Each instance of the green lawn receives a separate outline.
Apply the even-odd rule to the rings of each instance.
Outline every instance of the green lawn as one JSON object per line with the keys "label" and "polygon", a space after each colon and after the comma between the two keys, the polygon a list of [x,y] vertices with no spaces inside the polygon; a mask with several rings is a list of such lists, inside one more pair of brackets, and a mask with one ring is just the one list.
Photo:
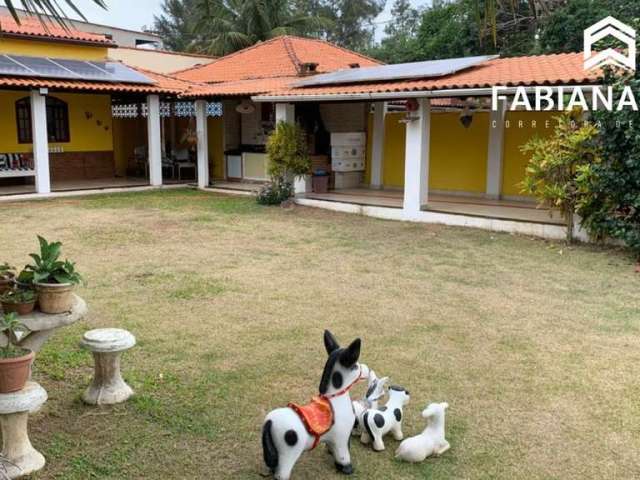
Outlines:
{"label": "green lawn", "polygon": [[[398,463],[392,457],[397,443],[389,438],[386,452],[376,454],[354,441],[351,448],[358,479],[640,479],[640,275],[634,274],[632,259],[623,252],[588,246],[567,247],[563,244],[475,230],[392,222],[297,207],[292,210],[259,207],[249,198],[230,198],[185,189],[0,205],[0,260],[22,265],[36,245],[36,233],[64,242],[65,253],[75,261],[90,283],[79,292],[88,302],[91,314],[84,322],[57,333],[36,359],[34,377],[49,391],[49,402],[30,422],[32,441],[47,457],[48,465],[36,478],[77,479],[261,479],[260,427],[265,413],[290,401],[303,402],[316,393],[325,359],[321,332],[329,327],[344,344],[359,335],[363,340],[362,361],[411,391],[412,399],[406,411],[405,434],[415,434],[423,428],[420,412],[430,401],[449,401],[447,436],[453,448],[442,457],[415,466]],[[92,376],[92,358],[77,347],[83,330],[113,325],[131,330],[140,343],[123,357],[123,374],[138,394],[128,404],[100,409],[84,406],[78,398]],[[330,457],[320,448],[304,457],[293,472],[296,479],[337,479]]]}

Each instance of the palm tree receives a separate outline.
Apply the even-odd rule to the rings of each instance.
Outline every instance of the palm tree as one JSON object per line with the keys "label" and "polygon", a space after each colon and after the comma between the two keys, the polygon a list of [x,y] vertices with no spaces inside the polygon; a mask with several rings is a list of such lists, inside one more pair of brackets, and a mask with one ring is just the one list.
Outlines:
{"label": "palm tree", "polygon": [[[18,24],[21,22],[17,12],[15,3],[20,6],[27,12],[33,15],[37,15],[44,24],[45,20],[42,14],[51,16],[57,23],[66,28],[65,20],[68,18],[66,13],[58,4],[58,0],[5,0],[5,4],[13,17]],[[81,11],[75,4],[75,0],[65,0],[65,4],[69,7],[84,20],[87,20]],[[102,8],[107,9],[105,0],[90,0]]]}
{"label": "palm tree", "polygon": [[222,56],[252,45],[259,41],[263,41],[283,34],[311,35],[316,34],[322,30],[331,26],[331,22],[327,19],[317,16],[309,16],[298,14],[292,6],[292,2],[288,0],[200,0],[197,7],[200,20],[196,27],[197,34],[193,49],[212,55]]}

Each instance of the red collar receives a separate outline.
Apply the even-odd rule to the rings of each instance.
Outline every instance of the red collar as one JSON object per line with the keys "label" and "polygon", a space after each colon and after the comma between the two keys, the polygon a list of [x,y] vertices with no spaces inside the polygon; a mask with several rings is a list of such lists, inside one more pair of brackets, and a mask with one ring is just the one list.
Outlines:
{"label": "red collar", "polygon": [[353,386],[361,380],[361,376],[362,372],[361,366],[359,364],[359,370],[357,378],[350,384],[346,387],[339,391],[333,394],[329,395],[321,395],[321,397],[326,399],[329,400],[336,397],[346,394]]}

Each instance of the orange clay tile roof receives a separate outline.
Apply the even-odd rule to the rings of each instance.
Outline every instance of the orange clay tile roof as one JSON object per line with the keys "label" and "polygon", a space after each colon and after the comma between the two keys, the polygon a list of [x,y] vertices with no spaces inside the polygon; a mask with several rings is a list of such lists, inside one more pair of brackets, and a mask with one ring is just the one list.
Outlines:
{"label": "orange clay tile roof", "polygon": [[210,84],[197,84],[193,83],[190,89],[182,94],[185,96],[194,97],[203,97],[250,96],[264,94],[289,88],[293,84],[299,81],[301,77],[289,76],[285,77],[256,79],[250,79]]}
{"label": "orange clay tile roof", "polygon": [[168,76],[137,68],[137,70],[151,80],[155,82],[154,84],[142,84],[111,82],[54,79],[50,79],[30,77],[18,77],[4,76],[0,75],[0,87],[15,88],[21,89],[26,88],[46,88],[69,91],[83,91],[113,93],[119,92],[124,93],[133,93],[148,94],[155,93],[159,94],[178,95],[186,90],[194,84],[186,82]]}
{"label": "orange clay tile roof", "polygon": [[[254,95],[281,96],[372,94],[475,88],[489,88],[495,86],[518,86],[591,84],[599,80],[601,76],[600,72],[586,72],[583,68],[583,57],[581,53],[561,54],[507,58],[490,60],[479,65],[451,75],[435,78],[305,87],[296,87],[295,84],[301,80],[300,76],[291,75],[272,78],[263,78],[231,81],[200,83],[183,94],[190,97]],[[208,66],[214,67],[220,60]],[[205,70],[207,67],[189,70]]]}
{"label": "orange clay tile roof", "polygon": [[0,16],[0,36],[21,37],[36,40],[50,40],[89,44],[94,45],[115,46],[114,42],[108,39],[103,35],[88,33],[72,29],[66,30],[59,25],[46,20],[44,26],[36,16],[20,16],[20,24],[16,23],[13,17],[4,15]]}
{"label": "orange clay tile roof", "polygon": [[284,96],[357,94],[424,91],[475,88],[489,88],[495,86],[519,86],[591,84],[599,80],[601,72],[588,72],[583,69],[583,55],[579,53],[507,58],[490,60],[479,65],[451,75],[436,78],[335,85],[302,87],[297,88],[291,84],[282,88],[272,89],[268,95]]}
{"label": "orange clay tile roof", "polygon": [[293,77],[299,75],[301,65],[305,63],[318,63],[317,72],[326,73],[341,69],[349,68],[350,64],[358,63],[362,67],[380,65],[380,62],[321,40],[289,36],[281,36],[264,42],[259,43],[221,58],[209,64],[195,67],[173,73],[180,79],[199,82],[212,83],[264,78]]}

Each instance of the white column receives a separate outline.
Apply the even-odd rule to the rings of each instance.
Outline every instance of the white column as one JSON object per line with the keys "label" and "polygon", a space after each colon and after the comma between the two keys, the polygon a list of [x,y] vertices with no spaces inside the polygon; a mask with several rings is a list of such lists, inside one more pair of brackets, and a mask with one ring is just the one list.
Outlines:
{"label": "white column", "polygon": [[404,202],[404,214],[410,219],[416,217],[428,200],[430,132],[431,114],[430,99],[421,97],[418,101],[419,109],[412,115],[417,118],[406,124],[405,167]]}
{"label": "white column", "polygon": [[372,139],[371,176],[370,186],[373,188],[381,188],[383,184],[384,152],[385,136],[385,112],[386,107],[384,102],[376,102],[374,105],[374,111]]}
{"label": "white column", "polygon": [[161,186],[163,182],[162,175],[162,149],[161,145],[162,141],[160,115],[160,101],[158,95],[148,95],[147,100],[147,105],[148,109],[147,114],[148,146],[149,177],[150,185],[155,186]]}
{"label": "white column", "polygon": [[206,188],[209,184],[209,170],[208,147],[207,103],[207,100],[198,100],[195,102],[196,114],[197,150],[198,188]]}
{"label": "white column", "polygon": [[291,123],[291,124],[295,123],[295,105],[287,103],[277,103],[275,106],[276,123],[282,122]]}
{"label": "white column", "polygon": [[504,134],[505,126],[506,104],[505,100],[498,103],[498,111],[492,111],[490,116],[489,137],[487,164],[487,173],[486,196],[492,199],[499,199],[501,195],[502,180],[503,176]]}
{"label": "white column", "polygon": [[33,150],[35,169],[35,180],[36,192],[40,194],[47,194],[51,192],[47,125],[46,102],[47,89],[31,90],[31,118]]}

